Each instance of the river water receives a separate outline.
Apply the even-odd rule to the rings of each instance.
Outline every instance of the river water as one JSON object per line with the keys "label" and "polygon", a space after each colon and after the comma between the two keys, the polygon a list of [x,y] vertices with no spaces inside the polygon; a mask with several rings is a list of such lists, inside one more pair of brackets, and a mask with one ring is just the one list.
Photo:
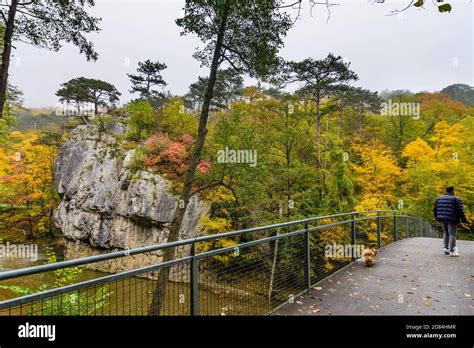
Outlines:
{"label": "river water", "polygon": [[[94,314],[105,315],[146,315],[152,299],[153,290],[156,284],[156,282],[149,279],[132,277],[122,280],[118,280],[106,283],[110,294],[106,303],[102,308]],[[33,292],[37,292],[40,287],[49,284],[48,288],[54,288],[56,279],[55,272],[51,271],[38,274],[20,277],[3,281],[0,281],[0,301],[6,300],[22,296],[23,295],[11,290],[12,286],[24,289],[29,289]],[[48,258],[43,246],[38,246],[37,254],[34,259],[26,257],[0,257],[0,272],[25,268],[38,265],[45,264]],[[165,303],[165,311],[170,314],[179,314],[183,315],[188,312],[189,306],[179,300],[185,293],[187,298],[189,297],[189,284],[169,283],[168,290],[172,303]],[[103,277],[110,274],[106,273],[82,268],[79,277],[79,282]],[[56,250],[57,261],[61,261],[63,258],[61,250]],[[0,244],[5,246],[9,243],[0,237]],[[91,289],[91,295],[98,289]]]}
{"label": "river water", "polygon": [[[151,304],[156,281],[140,277],[133,277],[106,283],[110,294],[106,304],[94,314],[103,315],[146,315]],[[208,315],[220,315],[230,305],[237,314],[256,314],[251,311],[247,313],[246,301],[237,298],[231,293],[214,288],[202,287],[199,292],[201,307],[201,314]],[[37,292],[40,287],[46,284],[53,289],[56,277],[53,271],[1,281],[0,282],[0,301],[6,300],[22,296],[8,288],[2,288],[2,286],[13,286],[31,290],[31,292]],[[190,283],[168,282],[167,287],[167,294],[162,311],[164,315],[188,315],[190,310]],[[0,257],[0,272],[24,268],[46,263],[48,257],[44,251],[44,247],[39,245],[37,259],[13,257]],[[82,268],[79,282],[106,276],[107,273]],[[57,249],[56,253],[58,262],[62,260],[62,251]],[[268,305],[266,297],[262,297],[262,305]],[[0,244],[4,245],[8,242],[0,237]],[[92,289],[91,295],[96,290]]]}
{"label": "river water", "polygon": [[[4,281],[0,281],[0,301],[12,298],[18,297],[17,294],[9,289],[2,288],[1,286],[16,286],[33,290],[37,289],[44,284],[54,284],[56,278],[53,272],[45,272],[47,273],[21,277]],[[0,272],[25,268],[46,263],[48,257],[45,252],[43,246],[38,246],[37,253],[34,258],[28,257],[12,257],[9,255],[11,257],[3,257],[6,255],[1,255],[0,260]],[[94,271],[84,269],[80,274],[80,281],[102,277],[106,273]],[[56,250],[56,256],[58,261],[61,261],[63,257],[61,250]],[[3,245],[7,245],[8,242],[0,237],[0,241]],[[14,243],[10,243],[12,246]]]}

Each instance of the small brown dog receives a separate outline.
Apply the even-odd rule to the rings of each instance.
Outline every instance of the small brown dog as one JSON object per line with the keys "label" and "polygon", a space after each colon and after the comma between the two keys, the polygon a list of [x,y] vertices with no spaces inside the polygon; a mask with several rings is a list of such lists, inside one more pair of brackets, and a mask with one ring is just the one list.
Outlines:
{"label": "small brown dog", "polygon": [[371,247],[364,250],[363,255],[364,259],[364,263],[366,267],[371,267],[375,262],[375,258],[377,254],[377,250],[375,248]]}

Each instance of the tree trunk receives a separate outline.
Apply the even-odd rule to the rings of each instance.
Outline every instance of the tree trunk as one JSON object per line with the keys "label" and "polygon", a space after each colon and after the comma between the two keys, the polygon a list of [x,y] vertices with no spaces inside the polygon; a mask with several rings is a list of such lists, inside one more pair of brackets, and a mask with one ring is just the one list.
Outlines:
{"label": "tree trunk", "polygon": [[318,94],[316,97],[316,108],[315,112],[316,122],[316,141],[317,161],[317,169],[321,168],[321,153],[320,149],[321,137],[321,124],[320,103],[320,98]]}
{"label": "tree trunk", "polygon": [[101,93],[97,94],[97,91],[94,91],[93,94],[94,113],[94,117],[98,115],[98,111],[100,99]]}
{"label": "tree trunk", "polygon": [[80,102],[76,97],[76,105],[79,118],[80,116],[81,118],[81,107]]}
{"label": "tree trunk", "polygon": [[150,82],[150,75],[148,75],[147,78],[147,85],[146,98],[148,103],[151,103],[151,99]]}
{"label": "tree trunk", "polygon": [[[274,283],[275,273],[277,262],[278,249],[279,243],[279,242],[278,238],[275,242],[273,258],[271,272],[270,277],[270,281],[268,293],[268,301],[271,302],[272,297],[274,289]],[[278,236],[278,231],[277,234]]]}
{"label": "tree trunk", "polygon": [[[269,287],[268,294],[268,301],[271,302],[272,297],[274,290],[274,284],[276,268],[278,259],[279,239],[275,240],[273,255],[272,265],[271,270]],[[279,209],[279,218],[281,219],[283,213],[282,209]],[[278,228],[276,234],[278,236],[281,229],[282,228]]]}
{"label": "tree trunk", "polygon": [[[197,138],[195,148],[188,168],[185,175],[183,188],[171,226],[167,243],[179,240],[179,232],[192,191],[192,187],[197,167],[199,163],[203,149],[207,132],[207,124],[210,106],[213,95],[221,53],[225,30],[227,22],[228,7],[225,7],[219,30],[213,55],[209,78],[201,112]],[[158,278],[157,285],[155,288],[151,305],[148,314],[151,315],[159,315],[165,299],[170,270],[168,268],[160,270]],[[175,248],[168,248],[163,253],[162,262],[170,261],[174,258]]]}
{"label": "tree trunk", "polygon": [[34,227],[33,219],[32,217],[28,217],[28,219],[27,219],[29,231],[28,238],[34,239],[35,238]]}
{"label": "tree trunk", "polygon": [[3,116],[4,108],[6,102],[7,92],[8,74],[11,54],[12,44],[12,40],[14,29],[16,11],[17,11],[18,0],[12,0],[9,8],[8,17],[6,24],[5,31],[3,39],[3,46],[2,59],[0,71],[0,120]]}
{"label": "tree trunk", "polygon": [[363,134],[364,115],[364,112],[363,105],[360,105],[359,112],[359,133],[362,134]]}

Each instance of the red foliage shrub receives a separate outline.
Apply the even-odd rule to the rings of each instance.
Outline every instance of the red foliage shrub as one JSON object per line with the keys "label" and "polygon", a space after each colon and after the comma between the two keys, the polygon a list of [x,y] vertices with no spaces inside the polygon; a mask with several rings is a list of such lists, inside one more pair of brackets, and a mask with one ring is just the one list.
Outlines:
{"label": "red foliage shrub", "polygon": [[192,136],[188,134],[183,134],[185,135],[182,135],[181,139],[183,143],[188,144],[189,144],[194,142],[194,138]]}
{"label": "red foliage shrub", "polygon": [[168,161],[173,163],[177,165],[179,165],[183,164],[187,156],[188,156],[187,147],[185,144],[182,144],[177,142],[173,142],[166,150],[160,153],[161,158],[165,161]]}
{"label": "red foliage shrub", "polygon": [[[156,167],[160,172],[172,175],[182,175],[186,171],[189,159],[188,144],[194,143],[194,139],[190,134],[185,134],[181,136],[179,141],[172,141],[167,134],[159,133],[161,134],[154,134],[147,139],[144,144],[145,150],[148,155],[144,160],[144,164],[149,167]],[[210,171],[210,162],[202,164],[199,170],[203,173]]]}
{"label": "red foliage shrub", "polygon": [[202,160],[201,160],[197,167],[197,171],[202,174],[206,174],[210,172],[212,168],[212,165],[210,160],[208,159],[204,159]]}
{"label": "red foliage shrub", "polygon": [[176,173],[179,175],[181,175],[185,173],[187,169],[187,165],[186,164],[182,164],[176,169]]}
{"label": "red foliage shrub", "polygon": [[145,142],[145,150],[150,153],[158,153],[158,152],[166,150],[172,143],[167,134],[159,133],[161,134],[155,134],[149,137]]}
{"label": "red foliage shrub", "polygon": [[144,161],[145,165],[149,167],[152,167],[158,165],[161,159],[160,156],[152,155],[151,156],[147,156]]}

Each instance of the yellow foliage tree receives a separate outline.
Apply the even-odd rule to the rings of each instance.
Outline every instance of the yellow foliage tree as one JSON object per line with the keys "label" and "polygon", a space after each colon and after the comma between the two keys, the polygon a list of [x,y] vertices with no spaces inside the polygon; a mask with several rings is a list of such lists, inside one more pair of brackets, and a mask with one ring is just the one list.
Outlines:
{"label": "yellow foliage tree", "polygon": [[0,203],[20,208],[14,217],[17,226],[26,226],[25,234],[34,236],[34,229],[44,233],[52,224],[51,220],[54,196],[53,173],[54,162],[57,156],[57,148],[39,143],[39,134],[32,132],[23,133],[15,130],[9,134],[8,148],[0,150]]}
{"label": "yellow foliage tree", "polygon": [[461,196],[470,197],[474,196],[474,180],[472,175],[474,168],[471,151],[465,145],[472,141],[473,135],[464,129],[463,125],[457,123],[451,124],[445,121],[439,121],[434,128],[434,133],[430,140],[431,144],[419,138],[409,143],[402,152],[402,156],[406,157],[408,161],[404,174],[404,182],[403,187],[406,199],[412,210],[420,212],[427,218],[432,218],[432,207],[435,197],[443,193],[446,185],[454,185]]}
{"label": "yellow foliage tree", "polygon": [[396,201],[396,189],[401,176],[401,168],[397,165],[391,150],[386,146],[377,140],[374,139],[366,143],[356,142],[352,145],[352,149],[359,161],[353,164],[352,168],[355,174],[355,179],[360,195],[359,203],[355,207],[356,211],[380,209],[393,207]]}

